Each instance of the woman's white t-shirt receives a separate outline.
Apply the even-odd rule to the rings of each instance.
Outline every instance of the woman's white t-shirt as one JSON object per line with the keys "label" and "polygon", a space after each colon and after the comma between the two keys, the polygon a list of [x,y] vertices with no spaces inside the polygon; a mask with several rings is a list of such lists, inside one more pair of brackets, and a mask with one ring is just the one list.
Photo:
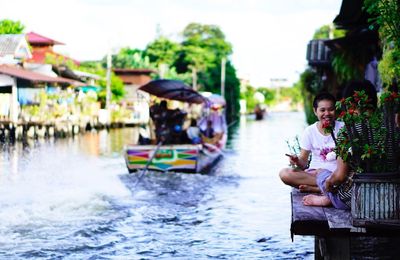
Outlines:
{"label": "woman's white t-shirt", "polygon": [[[300,141],[300,147],[305,150],[311,151],[312,156],[310,164],[308,169],[327,169],[333,172],[337,168],[337,163],[336,156],[333,151],[335,147],[334,141],[331,135],[326,136],[321,133],[320,132],[317,127],[317,122],[306,128],[304,132]],[[335,121],[334,135],[337,137],[338,131],[344,126],[343,122]]]}

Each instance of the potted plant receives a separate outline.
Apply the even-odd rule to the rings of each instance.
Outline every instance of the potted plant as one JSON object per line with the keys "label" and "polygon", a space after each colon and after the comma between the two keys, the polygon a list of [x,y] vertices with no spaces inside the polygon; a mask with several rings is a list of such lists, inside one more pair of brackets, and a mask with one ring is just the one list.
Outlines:
{"label": "potted plant", "polygon": [[349,97],[338,102],[336,106],[344,112],[339,113],[339,118],[344,121],[345,127],[340,131],[337,142],[336,153],[346,162],[350,165],[354,172],[352,179],[353,183],[351,210],[354,226],[362,226],[382,224],[400,224],[400,129],[395,120],[395,116],[399,111],[400,95],[396,92],[385,92],[381,95],[379,108],[374,109],[369,105],[368,98],[364,91],[360,91]]}

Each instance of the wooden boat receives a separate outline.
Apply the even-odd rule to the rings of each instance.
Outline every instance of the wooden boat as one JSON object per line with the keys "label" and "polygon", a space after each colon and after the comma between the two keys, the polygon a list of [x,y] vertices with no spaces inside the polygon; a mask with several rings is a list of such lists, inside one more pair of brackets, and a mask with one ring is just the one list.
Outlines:
{"label": "wooden boat", "polygon": [[[209,140],[210,143],[204,142],[200,144],[166,144],[160,143],[157,145],[142,145],[138,144],[132,145],[126,145],[124,153],[125,160],[129,173],[142,170],[170,171],[174,171],[194,173],[206,173],[223,155],[222,150],[225,146],[227,138],[225,119],[223,121],[225,130],[217,140]],[[212,107],[212,102],[180,81],[170,80],[154,80],[140,88],[140,89],[156,96],[191,103],[204,103],[207,107]]]}
{"label": "wooden boat", "polygon": [[[203,173],[210,169],[222,156],[222,151],[217,148],[208,148],[207,145],[199,144],[195,145],[191,144],[176,144],[172,145],[162,145],[158,150],[156,145],[129,145],[126,147],[125,160],[129,172],[133,172],[144,169],[147,165],[148,170],[167,171],[174,171],[194,173]],[[153,160],[148,164],[150,157]]]}
{"label": "wooden boat", "polygon": [[258,120],[263,120],[265,113],[265,108],[262,108],[258,103],[254,109],[255,119]]}

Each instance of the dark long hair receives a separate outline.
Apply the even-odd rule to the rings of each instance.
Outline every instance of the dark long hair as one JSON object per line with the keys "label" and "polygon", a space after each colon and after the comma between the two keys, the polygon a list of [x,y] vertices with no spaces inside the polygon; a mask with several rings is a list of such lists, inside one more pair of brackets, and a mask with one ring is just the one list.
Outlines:
{"label": "dark long hair", "polygon": [[343,91],[343,97],[345,98],[353,96],[354,92],[356,91],[360,91],[364,90],[369,99],[369,104],[373,106],[374,110],[377,106],[377,94],[374,85],[368,80],[363,80],[359,81],[352,81],[348,82],[348,83]]}

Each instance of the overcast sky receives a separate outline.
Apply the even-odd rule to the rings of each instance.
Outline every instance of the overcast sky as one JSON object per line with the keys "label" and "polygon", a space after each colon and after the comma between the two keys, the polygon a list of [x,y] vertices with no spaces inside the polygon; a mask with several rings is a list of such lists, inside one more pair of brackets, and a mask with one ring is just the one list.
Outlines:
{"label": "overcast sky", "polygon": [[225,34],[227,39],[233,46],[234,53],[230,58],[237,70],[238,76],[249,80],[255,87],[271,85],[271,79],[281,78],[287,79],[289,84],[297,80],[300,72],[304,71],[306,64],[306,47],[315,30],[325,24],[331,23],[340,10],[341,0],[70,0],[66,1],[48,0],[0,0],[0,19],[20,20],[26,27],[25,32],[33,31],[42,35],[64,43],[66,46],[60,46],[55,49],[78,60],[91,60],[100,59],[106,54],[108,49],[126,47],[144,49],[147,44],[155,39],[158,26],[164,35],[174,40],[180,40],[179,35],[190,22],[218,25]]}

